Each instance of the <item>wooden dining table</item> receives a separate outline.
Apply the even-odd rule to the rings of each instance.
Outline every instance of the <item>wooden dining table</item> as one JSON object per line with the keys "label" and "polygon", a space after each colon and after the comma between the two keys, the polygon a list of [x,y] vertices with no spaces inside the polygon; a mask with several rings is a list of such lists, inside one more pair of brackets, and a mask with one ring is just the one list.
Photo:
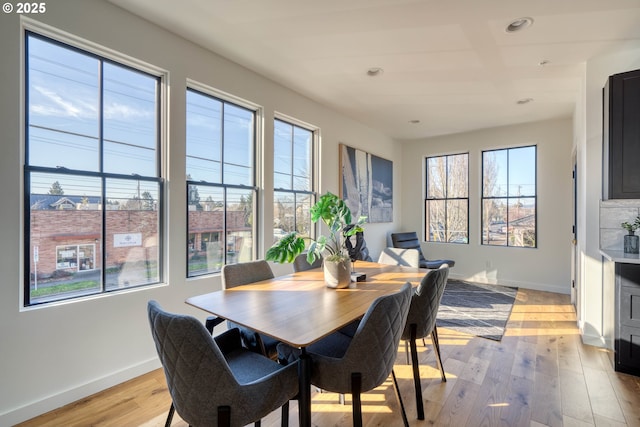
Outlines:
{"label": "wooden dining table", "polygon": [[304,349],[310,345],[362,317],[374,300],[379,297],[397,292],[407,281],[416,287],[428,270],[418,268],[394,266],[361,261],[356,261],[354,270],[367,276],[364,282],[352,282],[349,288],[341,289],[328,288],[324,283],[322,269],[314,269],[290,274],[262,281],[191,297],[186,300],[187,304],[251,329],[302,350],[299,363],[299,418],[301,427],[311,426],[311,361]]}

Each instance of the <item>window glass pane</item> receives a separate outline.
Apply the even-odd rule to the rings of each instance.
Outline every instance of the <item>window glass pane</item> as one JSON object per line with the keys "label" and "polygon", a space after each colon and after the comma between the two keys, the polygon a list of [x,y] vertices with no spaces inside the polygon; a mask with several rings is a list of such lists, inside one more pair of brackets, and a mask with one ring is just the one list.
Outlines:
{"label": "window glass pane", "polygon": [[426,158],[427,176],[427,196],[425,208],[425,220],[426,226],[425,240],[433,242],[462,243],[468,243],[468,153],[433,157]]}
{"label": "window glass pane", "polygon": [[435,198],[440,199],[445,197],[446,169],[446,157],[442,156],[438,157],[431,157],[427,159],[427,198],[430,199]]}
{"label": "window glass pane", "polygon": [[226,238],[227,264],[249,261],[253,259],[253,234],[252,230],[253,218],[253,192],[250,190],[228,189],[227,193],[226,214],[227,234]]}
{"label": "window glass pane", "polygon": [[253,112],[225,102],[224,111],[223,149],[224,153],[223,180],[224,184],[241,185],[253,185],[252,169],[254,137]]}
{"label": "window glass pane", "polygon": [[221,173],[222,133],[222,102],[212,97],[188,90],[187,95],[187,155],[186,168],[187,176],[194,181],[205,181],[215,183],[222,183]]}
{"label": "window glass pane", "polygon": [[463,154],[447,156],[447,198],[464,198],[468,197],[468,154]]}
{"label": "window glass pane", "polygon": [[219,272],[224,264],[224,243],[222,239],[224,228],[224,188],[217,187],[190,185],[189,190],[188,215],[188,229],[190,245],[188,256],[188,277],[215,272]]}
{"label": "window glass pane", "polygon": [[294,129],[293,142],[294,146],[293,155],[293,163],[294,189],[298,191],[311,191],[311,161],[312,157],[311,153],[312,145],[312,137],[313,133],[311,131],[296,126]]}
{"label": "window glass pane", "polygon": [[99,171],[99,60],[72,49],[30,35],[27,42],[28,50],[27,64],[28,68],[27,90],[28,98],[28,164],[49,167],[64,167],[78,170]]}
{"label": "window glass pane", "polygon": [[508,236],[510,246],[529,247],[536,247],[536,225],[535,198],[513,198],[509,199]]}
{"label": "window glass pane", "polygon": [[446,211],[445,213],[446,204],[446,200],[426,200],[426,229],[427,233],[426,240],[436,242],[446,242]]}
{"label": "window glass pane", "polygon": [[274,172],[281,177],[278,180],[278,185],[275,185],[275,188],[290,189],[292,185],[291,180],[291,174],[293,169],[292,144],[293,126],[287,123],[278,120],[274,120]]}
{"label": "window glass pane", "polygon": [[291,189],[291,174],[274,173],[274,189]]}
{"label": "window glass pane", "polygon": [[509,197],[530,196],[535,196],[536,192],[536,147],[533,146],[511,149],[508,150],[509,162]]}
{"label": "window glass pane", "polygon": [[155,182],[121,179],[106,179],[106,233],[105,237],[106,259],[106,289],[110,290],[154,283],[159,282],[159,215],[158,210],[159,184]]}
{"label": "window glass pane", "polygon": [[310,194],[296,194],[296,208],[295,212],[296,220],[296,229],[301,235],[308,236],[312,236],[312,224],[310,211],[314,201],[314,197]]}
{"label": "window glass pane", "polygon": [[[28,236],[24,246],[30,249],[24,263],[31,274],[25,285],[25,306],[93,294],[124,287],[155,283],[160,280],[159,234],[160,214],[158,209],[160,193],[159,95],[160,78],[27,31],[26,86],[27,115],[26,132],[25,191],[29,199]],[[114,174],[125,175],[122,179],[106,178]]]}
{"label": "window glass pane", "polygon": [[447,237],[446,241],[452,243],[468,243],[468,202],[467,198],[462,200],[447,200],[446,204],[447,212]]}
{"label": "window glass pane", "polygon": [[289,233],[296,230],[295,225],[295,194],[288,192],[274,192],[274,240],[275,242]]}
{"label": "window glass pane", "polygon": [[101,292],[101,260],[100,245],[102,229],[101,198],[101,186],[99,178],[62,174],[30,173],[31,191],[30,196],[30,267],[30,303],[35,304]]}
{"label": "window glass pane", "polygon": [[115,64],[105,63],[103,70],[104,76],[103,115],[104,131],[104,172],[125,174],[129,175],[133,173],[146,176],[157,176],[157,154],[158,128],[156,106],[158,80],[151,76]]}
{"label": "window glass pane", "polygon": [[495,151],[487,151],[483,152],[483,197],[503,197],[507,195],[507,150],[497,150]]}
{"label": "window glass pane", "polygon": [[483,238],[483,244],[492,245],[498,245],[505,246],[507,243],[507,199],[489,199],[483,201],[483,213],[482,224],[483,228],[482,232]]}

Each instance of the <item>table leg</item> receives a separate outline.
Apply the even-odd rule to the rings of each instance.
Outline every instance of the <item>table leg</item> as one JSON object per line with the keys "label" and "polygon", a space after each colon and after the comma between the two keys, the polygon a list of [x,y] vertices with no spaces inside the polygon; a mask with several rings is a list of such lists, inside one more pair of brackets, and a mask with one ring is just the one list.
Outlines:
{"label": "table leg", "polygon": [[306,353],[306,349],[302,347],[298,365],[299,373],[299,398],[298,402],[299,412],[299,423],[300,427],[311,427],[311,357]]}

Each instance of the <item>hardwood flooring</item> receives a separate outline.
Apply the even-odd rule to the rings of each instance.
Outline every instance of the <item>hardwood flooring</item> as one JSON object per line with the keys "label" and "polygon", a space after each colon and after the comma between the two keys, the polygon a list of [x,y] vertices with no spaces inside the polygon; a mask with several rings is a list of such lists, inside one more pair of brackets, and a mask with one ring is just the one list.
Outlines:
{"label": "hardwood flooring", "polygon": [[[604,349],[582,344],[576,324],[575,312],[568,296],[531,290],[519,290],[503,339],[499,342],[466,335],[445,329],[439,329],[441,350],[448,381],[441,382],[429,340],[426,347],[418,346],[425,406],[425,421],[417,421],[411,369],[405,362],[404,345],[401,344],[395,369],[411,426],[526,426],[530,427],[551,426],[579,427],[588,426],[640,426],[640,378],[614,372]],[[162,370],[157,370],[23,423],[19,427],[46,426],[137,426],[152,427],[164,425],[170,399]],[[390,378],[381,387],[362,395],[364,426],[397,426],[402,425]],[[339,405],[337,394],[313,392],[313,426],[351,426],[351,403],[348,395],[345,405]],[[280,426],[280,412],[276,411],[261,421],[264,427]],[[292,401],[290,411],[290,425],[297,426],[297,405]],[[187,426],[176,414],[172,426]]]}

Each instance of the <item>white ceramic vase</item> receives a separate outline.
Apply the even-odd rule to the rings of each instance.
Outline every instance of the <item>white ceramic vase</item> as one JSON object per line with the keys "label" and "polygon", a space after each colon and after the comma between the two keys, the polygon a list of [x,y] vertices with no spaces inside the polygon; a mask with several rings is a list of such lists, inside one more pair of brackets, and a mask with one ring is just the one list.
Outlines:
{"label": "white ceramic vase", "polygon": [[351,264],[350,260],[338,261],[328,261],[326,258],[323,263],[325,283],[327,287],[340,289],[349,287],[351,281]]}

